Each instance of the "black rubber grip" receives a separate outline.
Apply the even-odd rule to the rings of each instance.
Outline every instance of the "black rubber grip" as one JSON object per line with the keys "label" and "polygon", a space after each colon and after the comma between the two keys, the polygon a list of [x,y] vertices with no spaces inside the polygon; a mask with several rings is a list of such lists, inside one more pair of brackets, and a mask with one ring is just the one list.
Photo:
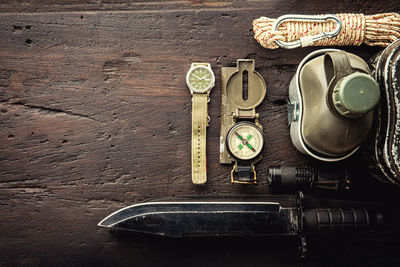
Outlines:
{"label": "black rubber grip", "polygon": [[363,232],[371,228],[371,220],[370,215],[366,209],[311,209],[304,212],[304,231],[310,233],[320,233],[343,232]]}

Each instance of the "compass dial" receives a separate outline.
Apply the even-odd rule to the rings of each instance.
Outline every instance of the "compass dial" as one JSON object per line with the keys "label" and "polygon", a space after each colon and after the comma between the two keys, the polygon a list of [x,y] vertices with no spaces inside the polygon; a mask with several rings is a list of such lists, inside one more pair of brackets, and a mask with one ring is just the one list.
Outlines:
{"label": "compass dial", "polygon": [[210,69],[205,66],[197,66],[193,68],[187,73],[186,80],[187,84],[191,90],[192,90],[197,93],[204,93],[206,92],[214,86],[215,78],[213,73]]}
{"label": "compass dial", "polygon": [[264,142],[262,133],[260,129],[254,124],[249,122],[241,122],[234,125],[229,131],[227,135],[227,146],[231,154],[236,158],[243,160],[249,160],[257,157],[260,153],[263,147]]}

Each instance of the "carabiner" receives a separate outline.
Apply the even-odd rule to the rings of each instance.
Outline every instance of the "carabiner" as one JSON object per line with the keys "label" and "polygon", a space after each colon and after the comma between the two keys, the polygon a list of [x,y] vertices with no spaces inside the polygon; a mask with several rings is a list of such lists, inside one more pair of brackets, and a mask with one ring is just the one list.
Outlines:
{"label": "carabiner", "polygon": [[336,36],[340,33],[342,27],[342,23],[339,17],[331,14],[314,16],[315,15],[296,15],[292,14],[290,15],[284,15],[276,19],[273,25],[272,30],[277,32],[278,27],[282,22],[287,21],[319,21],[317,22],[332,20],[337,23],[337,27],[333,31],[329,32],[322,32],[316,35],[306,36],[300,38],[299,40],[291,42],[286,42],[278,40],[275,41],[277,45],[283,48],[289,49],[293,49],[293,48],[310,46],[315,42],[325,38],[332,38]]}

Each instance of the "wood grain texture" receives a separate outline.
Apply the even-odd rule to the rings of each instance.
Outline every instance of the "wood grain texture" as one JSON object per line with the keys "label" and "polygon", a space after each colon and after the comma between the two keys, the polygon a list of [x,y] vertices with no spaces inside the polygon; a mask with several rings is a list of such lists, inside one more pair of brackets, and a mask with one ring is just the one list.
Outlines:
{"label": "wood grain texture", "polygon": [[[256,68],[267,82],[267,97],[259,108],[266,139],[262,162],[257,166],[261,177],[270,165],[322,165],[297,152],[290,141],[286,115],[287,88],[299,61],[316,48],[268,51],[260,47],[253,38],[252,20],[262,15],[274,17],[289,13],[311,14],[345,12],[361,12],[368,14],[399,10],[399,1],[342,1],[329,4],[324,1],[137,1],[45,1],[0,2],[0,212],[0,265],[30,266],[35,265],[91,265],[192,266],[217,265],[264,266],[266,262],[276,265],[296,266],[297,262],[283,246],[267,245],[268,253],[261,246],[250,250],[240,248],[254,246],[254,239],[221,239],[173,240],[135,236],[112,236],[96,225],[100,220],[117,209],[149,198],[188,195],[266,194],[268,190],[263,179],[258,186],[230,185],[228,176],[231,167],[219,165],[220,67],[234,66],[237,58],[252,58],[256,60]],[[210,62],[215,72],[217,83],[211,94],[209,109],[211,121],[207,136],[208,180],[205,186],[195,186],[191,184],[190,151],[191,107],[190,94],[185,83],[185,75],[192,61]],[[357,54],[367,60],[381,49],[362,46],[343,49]],[[370,249],[370,255],[380,257],[381,250]],[[352,159],[341,164],[352,166],[358,159]],[[350,257],[349,264],[355,263],[354,257]]]}

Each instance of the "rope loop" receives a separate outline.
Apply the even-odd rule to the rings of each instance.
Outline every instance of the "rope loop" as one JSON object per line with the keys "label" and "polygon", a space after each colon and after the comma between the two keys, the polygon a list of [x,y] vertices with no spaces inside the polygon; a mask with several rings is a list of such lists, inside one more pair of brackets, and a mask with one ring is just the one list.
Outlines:
{"label": "rope loop", "polygon": [[[385,13],[373,15],[369,15],[349,13],[340,13],[335,16],[338,16],[342,22],[342,30],[335,38],[327,38],[314,42],[311,46],[346,46],[353,45],[358,46],[364,43],[371,46],[381,46],[385,47],[400,38],[400,15],[397,13]],[[264,48],[275,49],[279,47],[276,43],[276,40],[287,42],[291,42],[306,36],[316,35],[322,32],[327,32],[331,31],[336,27],[336,23],[332,21],[317,22],[305,21],[288,21],[281,23],[276,31],[271,31],[275,20],[267,17],[261,17],[253,21],[253,25],[254,37]]]}

